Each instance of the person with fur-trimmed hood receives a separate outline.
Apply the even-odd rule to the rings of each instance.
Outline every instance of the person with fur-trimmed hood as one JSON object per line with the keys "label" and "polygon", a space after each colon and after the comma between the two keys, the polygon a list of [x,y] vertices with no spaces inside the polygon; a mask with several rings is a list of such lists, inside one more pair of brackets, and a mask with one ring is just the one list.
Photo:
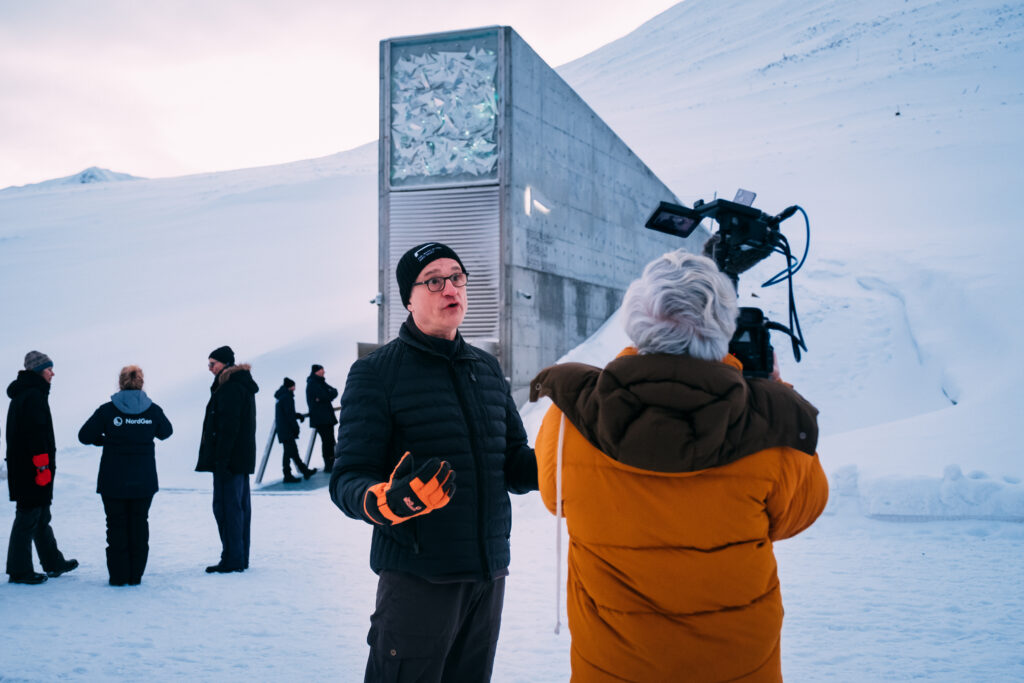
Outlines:
{"label": "person with fur-trimmed hood", "polygon": [[[10,500],[16,503],[16,511],[9,541],[6,568],[10,583],[39,584],[76,568],[79,561],[65,559],[58,547],[51,525],[51,507],[56,466],[56,450],[52,417],[48,400],[54,374],[52,361],[46,354],[31,350],[25,357],[24,368],[6,390],[11,402],[8,409],[6,427],[6,455]],[[44,573],[34,572],[32,552],[34,542]]]}
{"label": "person with fur-trimmed hood", "polygon": [[148,513],[158,486],[154,439],[166,440],[174,430],[161,408],[143,392],[144,377],[142,369],[135,364],[121,368],[118,379],[119,391],[112,395],[110,401],[101,405],[81,428],[78,436],[80,443],[102,447],[96,490],[101,495],[106,518],[107,563],[110,586],[139,585],[147,563],[149,548]]}
{"label": "person with fur-trimmed hood", "polygon": [[296,388],[295,381],[285,376],[282,385],[274,394],[276,400],[275,411],[275,430],[279,441],[283,447],[283,458],[282,463],[284,483],[296,483],[303,480],[292,474],[291,465],[293,463],[305,479],[309,479],[318,469],[310,468],[301,460],[296,443],[300,433],[299,423],[305,416],[295,411],[294,395]]}
{"label": "person with fur-trimmed hood", "polygon": [[772,543],[795,535],[811,525],[827,505],[828,485],[816,452],[817,410],[780,379],[744,377],[741,363],[727,352],[738,314],[734,286],[710,259],[678,249],[654,260],[628,289],[622,307],[626,332],[634,343],[604,368],[569,362],[542,370],[531,385],[531,401],[546,395],[555,403],[546,414],[535,443],[542,500],[553,514],[561,507],[569,532],[568,614],[571,637],[571,668],[573,681],[781,681],[780,644],[783,608]]}
{"label": "person with fur-trimmed hood", "polygon": [[256,447],[255,435],[256,421],[255,395],[259,389],[251,374],[251,365],[235,365],[235,354],[229,346],[220,346],[209,354],[208,368],[215,377],[210,389],[211,395],[206,408],[196,471],[213,473],[213,510],[222,543],[221,561],[206,568],[207,573],[243,572],[249,565],[251,510],[249,475],[255,471]]}

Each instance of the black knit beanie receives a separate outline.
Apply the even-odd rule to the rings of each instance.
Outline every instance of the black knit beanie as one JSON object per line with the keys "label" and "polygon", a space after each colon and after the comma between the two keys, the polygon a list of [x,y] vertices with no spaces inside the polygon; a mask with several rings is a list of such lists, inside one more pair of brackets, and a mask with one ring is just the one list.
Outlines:
{"label": "black knit beanie", "polygon": [[295,386],[296,384],[293,380],[287,377],[285,377],[283,381],[283,384],[285,388],[290,388]]}
{"label": "black knit beanie", "polygon": [[209,358],[227,365],[233,365],[235,361],[234,351],[228,346],[220,346],[209,354]]}
{"label": "black knit beanie", "polygon": [[311,375],[315,374],[319,371],[324,369],[322,365],[317,364],[313,364],[311,367]]}
{"label": "black knit beanie", "polygon": [[400,259],[396,268],[396,276],[403,305],[408,307],[412,288],[418,274],[430,263],[441,258],[450,258],[456,261],[465,273],[466,269],[458,255],[448,246],[438,242],[428,242],[416,246],[407,251]]}

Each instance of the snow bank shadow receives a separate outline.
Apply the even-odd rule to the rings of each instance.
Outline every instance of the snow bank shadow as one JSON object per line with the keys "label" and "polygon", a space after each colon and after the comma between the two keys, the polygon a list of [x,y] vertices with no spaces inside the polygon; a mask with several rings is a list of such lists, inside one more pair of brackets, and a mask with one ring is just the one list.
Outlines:
{"label": "snow bank shadow", "polygon": [[1019,477],[1007,476],[994,479],[984,472],[974,471],[965,476],[958,465],[946,466],[942,478],[920,476],[863,478],[855,465],[849,465],[834,472],[830,478],[831,494],[826,513],[831,514],[847,510],[855,510],[870,518],[893,521],[987,520],[994,521],[1024,522],[1024,484]]}

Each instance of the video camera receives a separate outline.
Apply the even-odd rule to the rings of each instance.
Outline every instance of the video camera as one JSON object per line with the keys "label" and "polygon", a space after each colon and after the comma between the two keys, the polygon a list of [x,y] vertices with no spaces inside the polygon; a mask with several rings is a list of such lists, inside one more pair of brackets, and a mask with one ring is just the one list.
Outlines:
{"label": "video camera", "polygon": [[[799,363],[802,350],[807,351],[796,313],[792,277],[800,268],[806,258],[810,235],[809,220],[805,211],[800,206],[790,206],[774,217],[752,207],[756,193],[740,189],[733,201],[716,199],[708,203],[698,199],[692,208],[663,201],[647,221],[644,227],[685,238],[706,218],[716,221],[720,227],[704,245],[704,251],[732,281],[738,293],[739,275],[774,253],[785,254],[787,267],[761,285],[766,287],[787,279],[789,287],[789,327],[768,320],[760,308],[740,307],[736,330],[728,349],[743,363],[745,376],[769,377],[773,370],[773,348],[770,342],[770,330],[778,330],[790,336],[795,360]],[[778,225],[798,211],[804,216],[807,233],[804,254],[799,261],[792,256],[788,242]]]}

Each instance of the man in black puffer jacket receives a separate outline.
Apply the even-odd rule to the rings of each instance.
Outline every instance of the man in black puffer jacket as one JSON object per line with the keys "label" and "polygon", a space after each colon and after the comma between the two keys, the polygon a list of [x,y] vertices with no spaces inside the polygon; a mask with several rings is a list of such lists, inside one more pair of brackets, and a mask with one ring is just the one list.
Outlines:
{"label": "man in black puffer jacket", "polygon": [[293,463],[306,480],[316,473],[316,468],[310,469],[301,459],[298,452],[296,441],[300,434],[299,423],[304,417],[295,411],[294,396],[296,385],[293,379],[285,377],[282,385],[274,394],[277,401],[275,408],[275,430],[279,441],[283,447],[283,482],[288,483],[300,482],[300,478],[294,476],[291,471],[291,465]]}
{"label": "man in black puffer jacket", "polygon": [[[16,502],[16,512],[9,542],[6,569],[11,583],[38,584],[78,567],[77,560],[66,560],[58,548],[50,523],[56,448],[52,418],[48,401],[54,371],[51,359],[39,351],[30,351],[25,358],[25,368],[6,389],[11,401],[8,409],[6,429],[7,449],[6,454],[10,500]],[[34,542],[45,574],[34,572],[31,549]]]}
{"label": "man in black puffer jacket", "polygon": [[369,565],[379,575],[376,608],[371,620],[366,680],[489,681],[497,643],[510,550],[511,507],[508,492],[524,493],[537,488],[537,463],[501,369],[495,357],[466,343],[457,331],[466,313],[466,275],[460,258],[447,246],[434,242],[417,246],[401,257],[396,274],[403,301],[411,314],[396,339],[352,365],[344,390],[336,460],[330,486],[332,499],[348,516],[374,524]]}
{"label": "man in black puffer jacket", "polygon": [[230,347],[222,346],[210,353],[208,367],[215,376],[205,414],[196,471],[213,473],[213,508],[222,544],[220,562],[205,569],[209,573],[243,572],[249,565],[251,510],[249,475],[254,472],[256,451],[255,437],[256,419],[255,396],[259,389],[252,377],[249,364],[234,365],[234,354]]}
{"label": "man in black puffer jacket", "polygon": [[111,401],[101,405],[81,428],[78,436],[80,443],[102,447],[96,490],[102,497],[106,517],[107,563],[110,586],[139,585],[148,560],[149,544],[148,513],[158,486],[154,439],[166,440],[173,432],[172,426],[160,407],[149,398],[143,389],[144,377],[142,369],[135,365],[123,367],[119,374],[119,391],[111,396]]}
{"label": "man in black puffer jacket", "polygon": [[306,397],[309,414],[310,427],[315,430],[320,438],[325,472],[330,472],[333,464],[336,442],[333,429],[338,422],[331,402],[338,396],[338,390],[326,382],[324,366],[314,363],[311,368],[311,372],[306,382]]}

